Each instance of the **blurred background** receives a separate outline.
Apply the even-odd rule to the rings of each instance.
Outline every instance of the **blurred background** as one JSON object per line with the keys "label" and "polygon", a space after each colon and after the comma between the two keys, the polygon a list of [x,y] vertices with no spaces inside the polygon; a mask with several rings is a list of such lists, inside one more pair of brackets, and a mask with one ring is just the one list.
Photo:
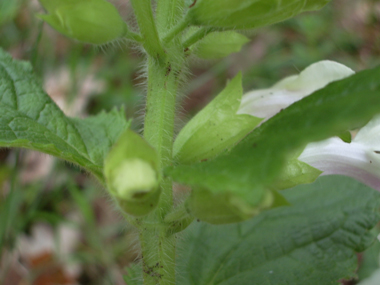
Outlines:
{"label": "blurred background", "polygon": [[[137,256],[135,232],[121,218],[105,192],[95,180],[79,169],[50,156],[25,150],[11,149],[0,149],[0,285],[32,284],[39,285],[64,284],[125,284],[123,277],[126,268]],[[181,110],[178,115],[177,130],[213,98],[238,71],[243,70],[244,91],[268,87],[284,77],[297,73],[312,63],[324,59],[338,61],[357,71],[380,64],[380,2],[376,0],[334,0],[318,13],[307,13],[285,22],[245,33],[253,40],[244,46],[241,52],[220,60],[206,61],[194,58],[190,65],[189,83],[181,89]],[[123,43],[99,47],[85,45],[68,39],[44,24],[34,15],[44,12],[37,0],[0,0],[0,47],[11,53],[13,57],[31,62],[46,91],[68,116],[85,117],[124,104],[127,118],[133,118],[133,128],[141,131],[144,99],[144,82],[141,76],[144,59],[137,50]],[[379,245],[375,244],[373,248],[358,256],[360,263],[357,280],[342,281],[342,284],[356,284],[379,268]],[[127,0],[112,1],[126,20],[134,25],[131,15],[131,8]]]}

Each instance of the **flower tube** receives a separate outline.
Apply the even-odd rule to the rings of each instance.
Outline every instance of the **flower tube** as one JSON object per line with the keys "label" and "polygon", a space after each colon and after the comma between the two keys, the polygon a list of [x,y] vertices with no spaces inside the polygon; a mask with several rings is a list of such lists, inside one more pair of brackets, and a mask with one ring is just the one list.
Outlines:
{"label": "flower tube", "polygon": [[380,116],[376,116],[365,126],[360,130],[351,143],[347,143],[336,137],[319,142],[308,144],[298,159],[299,160],[306,163],[311,166],[322,171],[322,175],[338,174],[352,177],[365,184],[377,190],[380,190]]}

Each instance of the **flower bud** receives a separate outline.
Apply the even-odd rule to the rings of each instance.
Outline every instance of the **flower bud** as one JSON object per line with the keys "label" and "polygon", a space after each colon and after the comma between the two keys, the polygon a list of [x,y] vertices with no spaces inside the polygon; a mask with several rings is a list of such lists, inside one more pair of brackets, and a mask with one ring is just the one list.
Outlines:
{"label": "flower bud", "polygon": [[317,10],[321,8],[331,0],[289,0],[285,1],[281,0],[197,0],[191,5],[187,16],[191,24],[201,26],[206,26],[222,28],[239,29],[248,29],[268,25],[285,20],[303,12]]}
{"label": "flower bud", "polygon": [[121,208],[127,213],[136,216],[140,216],[145,215],[152,211],[157,204],[160,196],[158,166],[158,157],[156,152],[142,137],[128,129],[119,139],[106,158],[104,168],[105,175],[109,192],[116,200]]}
{"label": "flower bud", "polygon": [[116,8],[110,3],[104,0],[80,0],[76,1],[72,0],[52,0],[54,1],[41,0],[41,3],[48,12],[48,14],[38,15],[38,17],[44,20],[55,29],[61,33],[69,37],[79,41],[94,44],[105,44],[122,37],[127,31],[127,26],[119,14]]}

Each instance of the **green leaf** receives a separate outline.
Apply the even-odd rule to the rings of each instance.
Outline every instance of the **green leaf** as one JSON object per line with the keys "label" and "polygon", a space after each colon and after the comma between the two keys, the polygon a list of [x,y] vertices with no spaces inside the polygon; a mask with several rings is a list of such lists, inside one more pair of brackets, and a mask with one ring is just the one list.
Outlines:
{"label": "green leaf", "polygon": [[188,21],[193,25],[198,26],[205,26],[221,28],[238,29],[248,29],[268,25],[285,20],[303,12],[316,10],[320,9],[331,0],[232,0],[196,0],[190,8],[187,17]]}
{"label": "green leaf", "polygon": [[61,158],[85,168],[90,171],[103,182],[103,161],[110,148],[115,142],[123,130],[127,128],[129,124],[125,119],[124,111],[115,109],[108,113],[103,112],[96,116],[84,119],[68,118],[64,114],[43,90],[29,63],[13,60],[10,56],[0,49],[0,147],[22,147],[47,153]]}
{"label": "green leaf", "polygon": [[303,285],[308,284],[337,284],[337,279],[354,277],[357,266],[357,257],[355,252],[359,252],[370,246],[376,237],[368,231],[379,221],[380,194],[364,185],[357,182],[352,179],[339,176],[321,177],[313,184],[299,186],[282,192],[292,205],[271,210],[243,223],[230,225],[213,226],[203,223],[195,223],[186,230],[182,242],[178,245],[182,253],[178,259],[178,285],[203,285],[210,284],[217,285],[254,284],[266,285],[281,284]]}
{"label": "green leaf", "polygon": [[205,162],[168,168],[166,173],[176,181],[194,186],[204,187],[216,193],[228,192],[233,193],[248,201],[258,201],[263,194],[266,187],[270,187],[282,170],[287,159],[291,159],[291,154],[302,149],[310,142],[322,140],[342,133],[365,124],[376,114],[380,112],[380,67],[370,70],[366,70],[339,81],[334,82],[293,104],[264,123],[250,134],[229,153],[218,157],[213,160]]}
{"label": "green leaf", "polygon": [[250,39],[243,35],[233,31],[227,31],[223,32],[215,32],[211,33],[204,38],[196,44],[194,54],[200,58],[209,59],[213,59],[222,58],[229,55],[229,54],[239,52],[243,45],[250,41]]}
{"label": "green leaf", "polygon": [[193,117],[179,133],[173,145],[173,155],[178,162],[185,163],[190,163],[212,158],[220,153],[227,148],[231,147],[243,138],[260,123],[263,119],[244,114],[236,114],[239,108],[242,95],[242,77],[240,72],[235,78],[231,80],[222,92],[194,117]]}

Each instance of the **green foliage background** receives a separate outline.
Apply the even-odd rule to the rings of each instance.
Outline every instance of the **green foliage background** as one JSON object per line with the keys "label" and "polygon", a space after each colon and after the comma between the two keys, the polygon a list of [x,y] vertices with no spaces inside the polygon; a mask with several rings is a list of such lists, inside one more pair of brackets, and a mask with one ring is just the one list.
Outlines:
{"label": "green foliage background", "polygon": [[[122,276],[125,272],[124,268],[136,257],[134,233],[121,219],[99,185],[79,169],[56,159],[51,161],[43,155],[36,155],[25,150],[0,149],[0,249],[0,280],[27,280],[36,284],[46,277],[46,272],[37,266],[28,266],[28,276],[15,275],[12,257],[18,248],[18,241],[23,236],[33,236],[35,229],[42,224],[52,230],[59,244],[59,228],[63,223],[78,233],[75,252],[66,261],[58,260],[56,251],[50,261],[57,273],[51,277],[55,281],[65,275],[60,273],[67,264],[80,265],[81,270],[76,280],[81,284],[123,284]],[[252,41],[244,46],[241,52],[220,60],[209,62],[197,59],[191,64],[190,84],[182,88],[182,110],[178,116],[178,129],[225,86],[226,79],[232,78],[239,70],[243,70],[243,82],[244,90],[267,87],[284,77],[298,72],[311,63],[324,59],[336,60],[356,70],[374,67],[380,63],[380,6],[377,0],[336,0],[317,13],[309,13],[279,24],[245,33]],[[51,86],[49,95],[76,116],[88,116],[124,104],[128,118],[134,118],[133,127],[137,131],[142,127],[141,111],[144,92],[140,85],[144,82],[140,72],[142,59],[138,51],[121,43],[106,47],[93,47],[73,42],[53,31],[34,16],[42,10],[36,1],[14,0],[0,0],[0,46],[17,58],[30,61],[42,82]],[[376,257],[363,262],[359,272],[359,277],[366,277],[378,266]],[[124,17],[128,18],[130,8],[125,1],[114,1]],[[11,195],[7,195],[10,189],[14,189]],[[363,256],[370,256],[368,252]]]}

